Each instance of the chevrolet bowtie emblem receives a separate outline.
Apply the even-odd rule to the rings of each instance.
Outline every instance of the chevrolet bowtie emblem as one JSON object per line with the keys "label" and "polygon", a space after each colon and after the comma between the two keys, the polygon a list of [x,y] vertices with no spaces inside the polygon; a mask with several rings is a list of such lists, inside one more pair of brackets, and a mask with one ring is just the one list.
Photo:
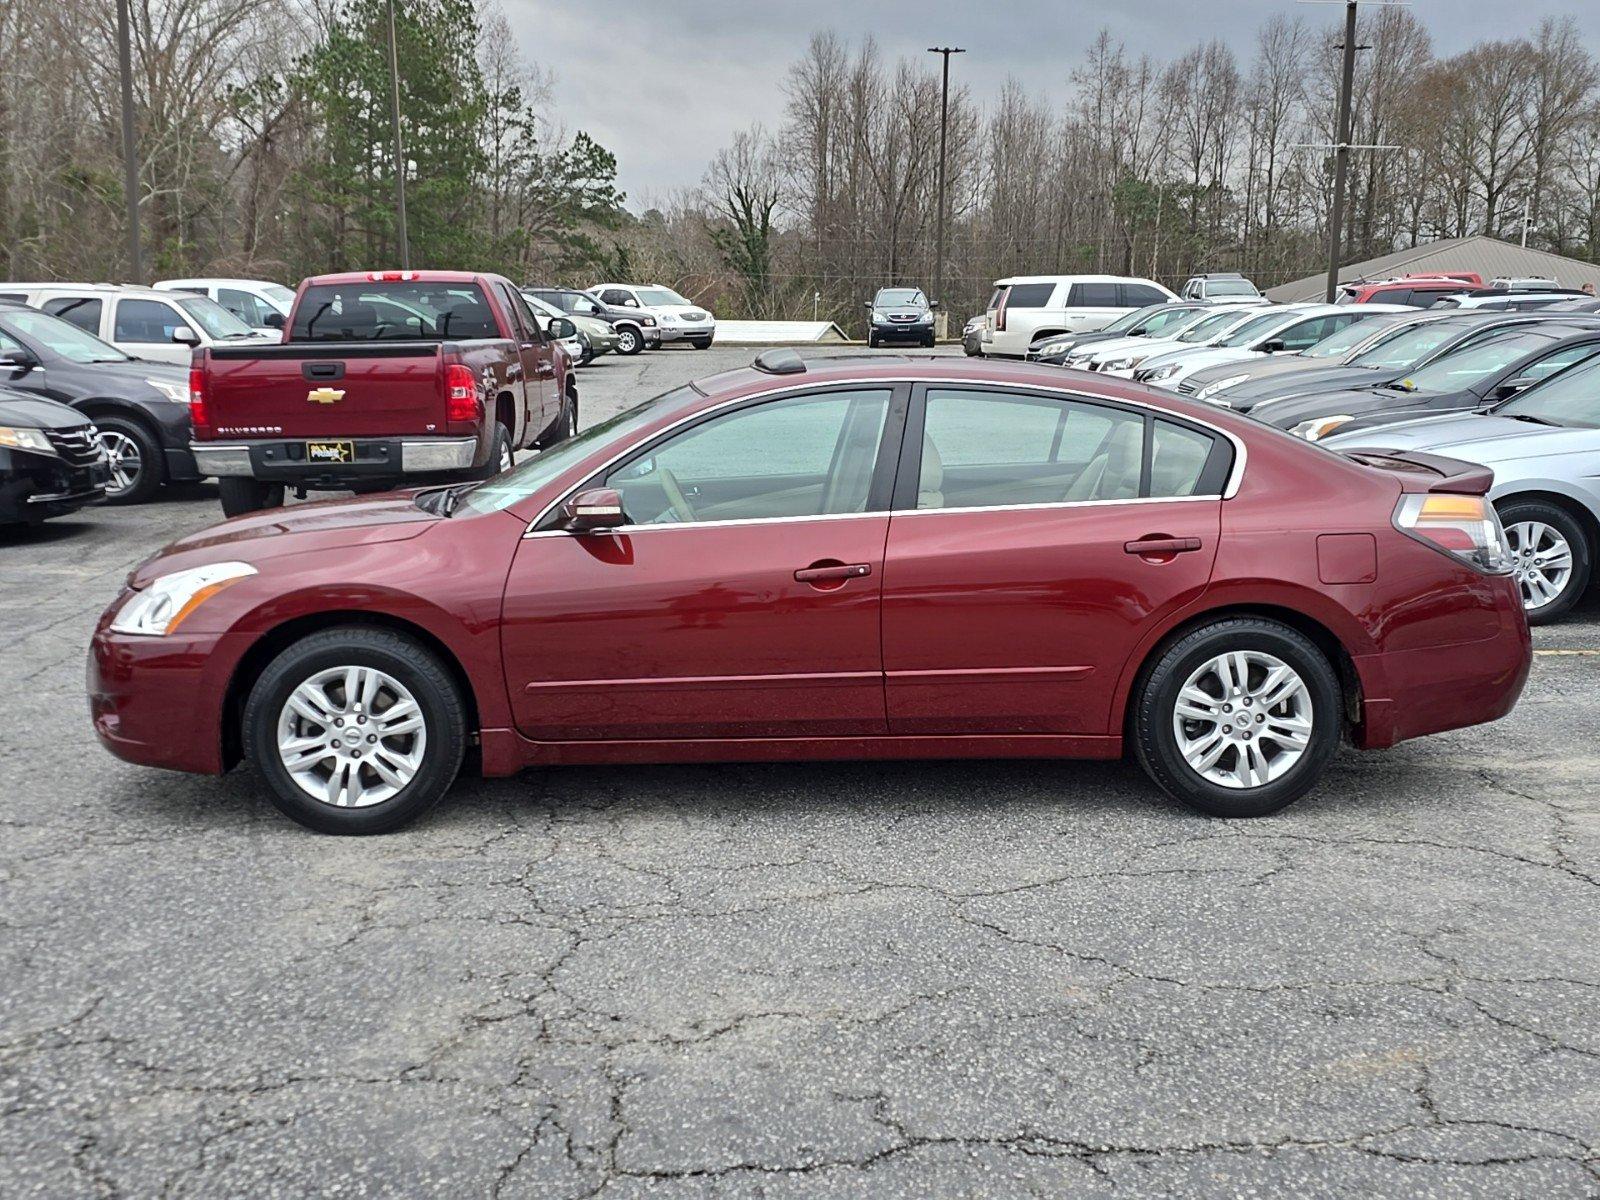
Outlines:
{"label": "chevrolet bowtie emblem", "polygon": [[322,387],[308,391],[307,402],[328,405],[341,401],[345,394],[344,390]]}

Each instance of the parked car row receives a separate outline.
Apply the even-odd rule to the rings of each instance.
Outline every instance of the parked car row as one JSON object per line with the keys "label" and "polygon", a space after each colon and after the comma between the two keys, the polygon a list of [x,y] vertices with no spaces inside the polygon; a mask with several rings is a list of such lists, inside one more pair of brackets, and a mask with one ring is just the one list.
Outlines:
{"label": "parked car row", "polygon": [[[518,449],[550,444],[576,427],[576,385],[569,371],[607,353],[631,354],[677,339],[702,349],[714,335],[715,317],[665,287],[603,284],[613,303],[577,289],[514,287],[498,277],[412,272],[381,272],[308,280],[334,293],[315,292],[313,307],[297,309],[297,292],[268,281],[217,277],[164,280],[149,288],[104,284],[0,283],[0,397],[16,416],[6,430],[91,429],[100,461],[74,464],[89,474],[68,486],[50,472],[69,464],[43,432],[5,434],[8,457],[0,472],[0,522],[31,522],[101,501],[123,504],[148,501],[162,485],[217,476],[228,515],[282,502],[285,487],[353,486],[365,491],[403,481],[507,466]],[[415,369],[424,358],[440,365],[423,387],[460,392],[461,411],[430,422],[408,402],[394,405],[392,387],[419,387]],[[347,366],[369,410],[359,418],[307,421],[304,404],[343,405]],[[211,446],[212,440],[272,438],[313,425],[331,441],[267,449]],[[466,382],[445,383],[452,366],[471,372],[479,417],[464,418]],[[218,425],[218,414],[239,395],[248,395],[247,414]],[[432,441],[443,432],[474,443],[447,455]],[[329,356],[331,342],[383,343]],[[266,362],[287,363],[301,382],[292,386]],[[221,361],[230,364],[222,388],[208,379]],[[495,342],[494,369],[485,367],[481,342]],[[393,434],[405,439],[384,449],[373,443]],[[56,458],[42,474],[33,458]],[[282,347],[317,342],[315,352]],[[419,343],[410,359],[398,343]]]}

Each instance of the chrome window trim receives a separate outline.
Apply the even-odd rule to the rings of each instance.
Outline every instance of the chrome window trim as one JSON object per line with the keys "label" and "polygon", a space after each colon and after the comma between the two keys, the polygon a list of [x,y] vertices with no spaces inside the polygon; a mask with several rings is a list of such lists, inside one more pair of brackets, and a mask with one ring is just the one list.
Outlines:
{"label": "chrome window trim", "polygon": [[[682,426],[734,406],[760,399],[776,399],[804,392],[876,385],[892,389],[900,384],[962,386],[1014,392],[1044,392],[1092,404],[1126,405],[1182,422],[1188,422],[1229,440],[1236,453],[1229,479],[1221,495],[1054,502],[960,508],[884,510],[860,513],[737,519],[722,521],[616,526],[610,532],[639,532],[649,530],[838,519],[923,513],[1026,510],[1137,503],[1166,503],[1202,500],[1229,500],[1237,494],[1247,465],[1247,445],[1238,435],[1204,420],[1142,400],[1101,396],[1043,383],[1021,385],[923,375],[897,375],[889,378],[873,377],[815,380],[770,391],[736,397],[685,415],[649,435],[645,442],[662,438]],[[552,535],[577,536],[566,530],[537,531],[537,526],[572,496],[588,478],[611,467],[637,449],[641,443],[635,441],[588,472],[535,516],[522,536],[526,538]]]}

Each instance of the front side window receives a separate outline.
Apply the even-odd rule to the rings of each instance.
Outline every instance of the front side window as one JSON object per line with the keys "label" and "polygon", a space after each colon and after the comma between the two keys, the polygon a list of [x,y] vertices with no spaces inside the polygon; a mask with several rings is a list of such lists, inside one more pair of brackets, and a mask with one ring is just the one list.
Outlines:
{"label": "front side window", "polygon": [[632,307],[638,307],[638,302],[631,292],[621,289],[613,288],[604,290],[600,295],[603,302],[609,305]]}
{"label": "front side window", "polygon": [[217,298],[219,305],[251,327],[266,327],[269,317],[276,314],[278,310],[263,299],[251,293],[237,289],[219,288]]}
{"label": "front side window", "polygon": [[1600,357],[1593,357],[1530,388],[1517,397],[1502,404],[1493,410],[1496,415],[1573,428],[1600,428]]}
{"label": "front side window", "polygon": [[847,514],[865,512],[891,394],[886,388],[792,397],[741,409],[699,423],[610,472],[603,483],[620,491],[628,522],[636,525],[689,523]]}
{"label": "front side window", "polygon": [[1520,386],[1540,381],[1572,365],[1600,354],[1600,345],[1586,344],[1562,349],[1525,367],[1511,383]]}
{"label": "front side window", "polygon": [[143,299],[123,299],[116,305],[113,337],[115,341],[134,343],[169,343],[177,329],[189,327],[173,306],[163,302]]}
{"label": "front side window", "polygon": [[1307,358],[1336,359],[1344,357],[1349,352],[1375,335],[1376,327],[1383,322],[1373,318],[1365,320],[1353,319],[1337,331],[1330,334],[1303,352]]}
{"label": "front side window", "polygon": [[43,312],[56,316],[89,334],[99,334],[103,303],[99,298],[73,297],[58,297],[45,302],[42,306]]}
{"label": "front side window", "polygon": [[1136,413],[1085,403],[1019,394],[932,388],[927,393],[917,507],[923,509],[967,508],[1089,500],[1133,499],[1139,495],[1143,455],[1144,419]]}
{"label": "front side window", "polygon": [[176,302],[191,323],[199,325],[209,337],[216,340],[247,338],[252,334],[251,328],[236,316],[208,297],[187,295],[179,298]]}
{"label": "front side window", "polygon": [[1351,359],[1351,365],[1380,369],[1406,369],[1420,362],[1460,333],[1462,327],[1449,320],[1429,322],[1421,325],[1406,327]]}
{"label": "front side window", "polygon": [[8,332],[44,345],[52,352],[75,363],[99,363],[128,361],[130,356],[66,320],[42,312],[20,311],[4,314],[3,320]]}
{"label": "front side window", "polygon": [[1309,349],[1331,333],[1336,331],[1349,321],[1356,319],[1353,315],[1348,318],[1331,316],[1319,317],[1292,325],[1278,334],[1277,338],[1283,341],[1285,351],[1295,352]]}

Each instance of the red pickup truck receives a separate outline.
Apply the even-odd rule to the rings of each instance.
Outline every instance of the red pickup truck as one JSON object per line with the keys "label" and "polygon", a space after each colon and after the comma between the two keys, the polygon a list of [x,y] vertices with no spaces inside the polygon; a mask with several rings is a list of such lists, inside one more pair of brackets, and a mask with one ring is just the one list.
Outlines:
{"label": "red pickup truck", "polygon": [[201,474],[219,477],[223,509],[228,516],[283,504],[285,489],[370,491],[408,485],[488,477],[511,465],[515,450],[549,445],[570,435],[576,426],[578,395],[569,362],[555,340],[572,334],[569,321],[554,318],[545,329],[512,283],[498,275],[440,271],[384,271],[317,276],[302,281],[280,345],[213,346],[196,351],[191,372],[192,446]]}

